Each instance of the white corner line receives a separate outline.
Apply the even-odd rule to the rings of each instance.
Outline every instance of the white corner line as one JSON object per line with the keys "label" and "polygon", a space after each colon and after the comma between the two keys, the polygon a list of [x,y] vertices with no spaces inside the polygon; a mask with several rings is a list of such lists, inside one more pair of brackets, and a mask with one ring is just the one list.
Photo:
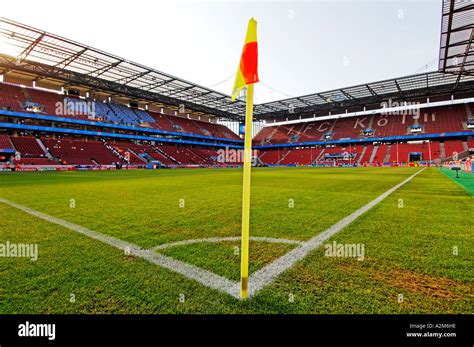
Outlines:
{"label": "white corner line", "polygon": [[175,259],[154,252],[150,250],[145,250],[138,246],[108,235],[103,234],[87,228],[46,214],[16,203],[2,198],[0,198],[0,202],[20,210],[26,213],[47,221],[53,223],[106,244],[134,256],[140,257],[154,264],[180,274],[188,278],[196,281],[206,286],[226,293],[236,298],[239,298],[239,289],[236,282],[215,274],[211,272]]}
{"label": "white corner line", "polygon": [[[194,239],[172,242],[159,245],[150,249],[150,250],[154,251],[158,251],[174,247],[194,244],[199,243],[215,243],[229,241],[240,241],[242,236],[237,236],[235,237],[216,237],[210,238]],[[250,237],[250,241],[255,241],[271,243],[291,244],[296,245],[300,245],[304,243],[303,241],[294,240],[286,239],[282,239],[267,237]]]}
{"label": "white corner line", "polygon": [[305,242],[303,244],[282,256],[249,276],[249,297],[257,294],[258,292],[271,283],[281,274],[293,266],[299,261],[306,257],[309,253],[317,248],[324,242],[350,224],[356,219],[389,196],[391,194],[411,180],[426,169],[425,167],[395,186],[379,196],[367,204],[316,236]]}

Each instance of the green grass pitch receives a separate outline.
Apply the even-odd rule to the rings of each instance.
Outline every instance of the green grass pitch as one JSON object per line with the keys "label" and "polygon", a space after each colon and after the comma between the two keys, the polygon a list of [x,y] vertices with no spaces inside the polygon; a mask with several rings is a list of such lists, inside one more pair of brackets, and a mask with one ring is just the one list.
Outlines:
{"label": "green grass pitch", "polygon": [[[23,258],[0,258],[0,313],[349,313],[473,313],[474,228],[472,218],[474,200],[472,195],[437,169],[430,167],[324,243],[363,244],[366,250],[364,259],[325,256],[325,247],[319,247],[248,301],[241,301],[168,270],[57,225],[47,222],[0,202],[0,243],[38,243],[40,256],[36,262]],[[196,169],[187,170],[21,173],[1,173],[0,178],[0,197],[36,210],[149,249],[166,243],[207,238],[240,236],[242,173],[239,169]],[[304,241],[320,233],[416,172],[420,168],[256,168],[252,172],[251,236]],[[222,241],[214,243],[196,243],[167,248],[159,251],[168,256],[200,267],[235,281],[239,279],[239,241]],[[294,248],[293,244],[250,241],[250,272],[256,271]]]}

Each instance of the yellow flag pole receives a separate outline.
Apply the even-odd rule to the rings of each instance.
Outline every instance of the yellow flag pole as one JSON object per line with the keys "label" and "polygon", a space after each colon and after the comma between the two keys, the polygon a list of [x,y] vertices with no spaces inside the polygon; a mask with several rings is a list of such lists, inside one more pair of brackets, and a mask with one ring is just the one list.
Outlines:
{"label": "yellow flag pole", "polygon": [[249,84],[247,87],[246,113],[245,126],[245,132],[243,174],[243,197],[242,220],[241,260],[241,299],[248,299],[248,283],[249,261],[249,236],[250,214],[250,194],[251,172],[252,148],[252,129],[253,107],[254,84]]}

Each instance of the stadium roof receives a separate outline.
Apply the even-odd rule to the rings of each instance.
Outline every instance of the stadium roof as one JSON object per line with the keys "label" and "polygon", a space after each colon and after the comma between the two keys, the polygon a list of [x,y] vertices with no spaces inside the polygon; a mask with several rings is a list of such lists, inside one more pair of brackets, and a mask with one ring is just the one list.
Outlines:
{"label": "stadium roof", "polygon": [[257,117],[263,119],[291,118],[293,114],[312,113],[320,111],[328,111],[372,104],[379,104],[390,99],[399,100],[408,100],[416,98],[450,94],[456,91],[474,91],[474,76],[463,76],[460,78],[454,75],[437,72],[426,73],[391,79],[323,92],[256,105]]}
{"label": "stadium roof", "polygon": [[178,106],[182,104],[194,110],[209,113],[228,118],[236,118],[239,109],[245,109],[245,103],[241,101],[231,102],[230,96],[162,72],[82,44],[47,32],[0,17],[0,64],[0,68],[33,73],[47,79],[57,80],[101,90],[108,90],[130,96],[151,100],[169,105]]}
{"label": "stadium roof", "polygon": [[[230,96],[159,71],[59,36],[0,17],[0,74],[12,71],[34,76],[36,80],[45,80],[58,82],[68,86],[84,87],[92,91],[99,91],[140,100],[178,107],[183,104],[187,109],[206,114],[212,114],[226,119],[241,120],[245,113],[245,102],[241,101],[231,102]],[[254,114],[256,120],[283,120],[304,114],[308,116],[323,112],[343,110],[349,107],[378,104],[389,99],[406,100],[413,98],[448,94],[460,91],[474,91],[474,76],[437,72],[430,72],[322,92],[271,102],[255,105]]]}
{"label": "stadium roof", "polygon": [[443,0],[439,62],[439,70],[443,72],[453,73],[459,75],[474,75],[474,2],[470,1],[448,0]]}

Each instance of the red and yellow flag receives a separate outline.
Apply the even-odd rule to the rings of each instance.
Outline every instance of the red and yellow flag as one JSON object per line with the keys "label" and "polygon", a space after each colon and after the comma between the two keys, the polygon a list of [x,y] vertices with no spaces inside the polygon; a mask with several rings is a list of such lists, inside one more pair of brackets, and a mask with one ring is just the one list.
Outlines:
{"label": "red and yellow flag", "polygon": [[253,107],[254,83],[259,82],[258,73],[258,56],[257,33],[257,23],[253,17],[249,21],[246,37],[234,86],[231,97],[234,102],[244,87],[247,89],[246,98],[245,134],[244,145],[243,176],[242,222],[241,257],[241,288],[240,295],[242,299],[247,299],[249,295],[248,285],[249,277],[249,260],[250,216],[250,204],[252,144]]}
{"label": "red and yellow flag", "polygon": [[259,81],[258,74],[258,54],[257,31],[257,21],[252,17],[249,21],[245,42],[242,52],[240,62],[231,96],[233,102],[237,98],[243,88],[247,85],[253,84]]}

